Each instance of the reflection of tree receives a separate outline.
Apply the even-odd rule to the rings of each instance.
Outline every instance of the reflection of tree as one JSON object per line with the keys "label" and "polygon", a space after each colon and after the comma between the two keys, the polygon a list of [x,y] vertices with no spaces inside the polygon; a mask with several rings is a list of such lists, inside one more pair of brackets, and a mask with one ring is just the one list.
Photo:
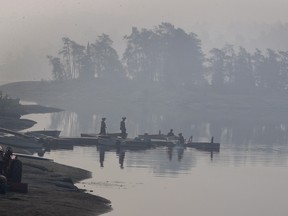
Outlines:
{"label": "reflection of tree", "polygon": [[50,128],[55,128],[60,129],[62,130],[61,135],[64,136],[78,136],[79,134],[79,120],[77,114],[73,112],[67,112],[68,111],[64,112],[54,113],[51,115],[51,124]]}
{"label": "reflection of tree", "polygon": [[[281,121],[262,120],[249,116],[246,118],[242,117],[233,119],[216,119],[206,120],[187,115],[187,113],[179,113],[179,115],[170,115],[164,112],[161,114],[154,110],[148,109],[143,110],[140,108],[127,115],[127,122],[128,136],[133,138],[139,134],[150,133],[158,133],[159,129],[164,133],[168,132],[172,128],[174,129],[175,133],[182,132],[186,139],[192,135],[194,141],[210,141],[211,137],[214,136],[215,142],[219,142],[227,144],[235,144],[245,146],[260,144],[269,146],[275,143],[281,144],[288,142],[288,121]],[[62,135],[73,136],[79,136],[81,132],[97,132],[99,128],[100,120],[103,114],[99,115],[85,112],[83,113],[77,113],[64,111],[64,112],[55,113],[51,115],[51,124],[50,128],[60,129],[63,130]],[[107,116],[107,125],[109,132],[119,132],[119,125],[122,115],[116,108],[113,114],[113,109],[107,112],[112,114]]]}

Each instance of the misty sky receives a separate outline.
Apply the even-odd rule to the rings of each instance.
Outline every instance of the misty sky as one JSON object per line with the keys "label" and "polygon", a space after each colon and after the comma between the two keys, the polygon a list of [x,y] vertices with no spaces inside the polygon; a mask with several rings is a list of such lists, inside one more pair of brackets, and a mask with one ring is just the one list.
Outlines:
{"label": "misty sky", "polygon": [[[81,44],[85,44],[88,42],[94,42],[97,36],[103,33],[107,33],[115,43],[115,48],[119,49],[123,48],[120,42],[123,36],[130,33],[132,26],[150,28],[164,22],[169,22],[178,27],[182,28],[188,32],[195,32],[196,26],[200,27],[210,26],[210,31],[220,31],[227,24],[233,22],[249,23],[253,22],[262,23],[288,22],[288,0],[170,0],[88,0],[9,0],[0,0],[1,5],[0,12],[0,24],[1,28],[0,43],[0,66],[4,64],[8,65],[12,59],[18,58],[27,53],[31,56],[36,56],[44,62],[47,54],[52,55],[56,54],[61,44],[61,37],[67,36]],[[29,75],[34,76],[34,79],[38,79],[43,76],[35,75],[35,67],[31,67]],[[0,67],[0,76],[11,79],[12,75],[7,75]],[[32,63],[27,60],[27,64]]]}

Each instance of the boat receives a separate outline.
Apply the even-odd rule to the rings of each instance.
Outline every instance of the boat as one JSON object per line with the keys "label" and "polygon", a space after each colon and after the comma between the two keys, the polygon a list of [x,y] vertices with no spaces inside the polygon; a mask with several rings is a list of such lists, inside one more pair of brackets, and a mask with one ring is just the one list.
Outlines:
{"label": "boat", "polygon": [[220,143],[208,142],[190,142],[186,143],[187,148],[188,147],[191,147],[197,149],[207,151],[212,151],[219,152],[220,148]]}
{"label": "boat", "polygon": [[168,136],[164,134],[142,134],[144,135],[139,135],[137,136],[141,139],[146,139],[144,138],[148,139],[146,138],[153,140],[169,140],[169,141],[173,140],[177,140],[179,139],[178,136]]}
{"label": "boat", "polygon": [[98,145],[107,146],[115,146],[120,144],[121,143],[123,139],[119,137],[102,136],[99,136],[98,139]]}
{"label": "boat", "polygon": [[118,147],[127,148],[149,148],[155,146],[150,142],[152,141],[137,138],[131,139],[133,138],[128,138],[124,139],[120,137],[98,137],[98,145],[101,146],[108,146],[118,148]]}
{"label": "boat", "polygon": [[12,130],[11,130],[4,128],[0,128],[0,132],[4,133],[5,134],[10,134],[8,135],[4,135],[0,136],[0,144],[2,144],[8,146],[24,148],[29,149],[42,149],[43,145],[43,144],[39,138],[33,136],[27,135],[23,133]]}
{"label": "boat", "polygon": [[46,137],[44,136],[53,137],[59,137],[59,136],[61,132],[60,130],[39,130],[35,131],[29,131],[24,133],[27,135],[38,137]]}
{"label": "boat", "polygon": [[50,159],[37,156],[25,154],[17,153],[13,153],[13,157],[14,156],[22,158],[25,158],[38,160],[49,161],[53,161],[53,159]]}
{"label": "boat", "polygon": [[123,147],[136,148],[147,148],[147,147],[149,148],[154,146],[150,140],[141,139],[137,138],[131,139],[127,138],[129,139],[125,139],[120,142],[119,146]]}
{"label": "boat", "polygon": [[[122,133],[106,133],[105,135],[96,133],[81,133],[80,136],[83,137],[100,137],[98,136],[105,137],[122,137]],[[126,132],[126,138],[128,134]]]}
{"label": "boat", "polygon": [[43,146],[38,140],[32,137],[31,138],[27,138],[16,136],[1,136],[0,139],[0,144],[2,144],[6,146],[17,147],[29,149],[41,149]]}

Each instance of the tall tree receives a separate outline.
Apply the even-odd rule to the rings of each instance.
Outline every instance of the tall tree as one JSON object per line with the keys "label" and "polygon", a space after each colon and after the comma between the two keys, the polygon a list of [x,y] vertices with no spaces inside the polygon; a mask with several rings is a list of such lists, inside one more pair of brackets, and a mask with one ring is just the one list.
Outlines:
{"label": "tall tree", "polygon": [[234,66],[233,86],[239,89],[250,89],[255,87],[255,78],[253,74],[252,63],[251,56],[242,46],[241,48],[240,46],[239,51],[235,57]]}
{"label": "tall tree", "polygon": [[61,62],[60,58],[51,56],[47,56],[47,59],[48,57],[50,63],[52,66],[52,75],[54,80],[67,80],[68,78],[66,73],[65,72],[63,64]]}
{"label": "tall tree", "polygon": [[95,66],[96,76],[100,78],[112,78],[116,79],[124,76],[124,73],[123,68],[116,50],[112,47],[113,43],[113,42],[108,35],[104,34],[103,34],[97,37],[95,44],[91,44],[91,50],[92,60]]}
{"label": "tall tree", "polygon": [[84,58],[85,54],[85,46],[80,45],[73,41],[67,37],[63,37],[62,39],[63,43],[63,47],[62,48],[59,52],[58,54],[61,55],[64,62],[64,69],[67,75],[66,76],[70,79],[75,79],[79,77],[80,72],[83,58]]}
{"label": "tall tree", "polygon": [[155,42],[156,38],[156,34],[151,30],[143,29],[140,31],[135,27],[133,27],[131,35],[127,36],[127,35],[123,37],[127,42],[127,46],[122,59],[126,67],[127,73],[129,77],[135,79],[139,79],[142,81],[153,81],[155,78],[154,73],[155,69],[153,68],[154,62],[157,58],[157,55],[155,51],[158,48]]}
{"label": "tall tree", "polygon": [[161,23],[155,30],[160,39],[159,41],[160,43],[161,54],[164,60],[163,77],[166,81],[166,82],[179,84],[182,85],[187,85],[199,83],[203,83],[203,54],[201,48],[201,41],[198,39],[196,34],[192,33],[188,34],[183,30],[179,28],[176,29],[172,24],[168,23]]}
{"label": "tall tree", "polygon": [[95,78],[95,68],[93,62],[93,58],[91,50],[91,47],[89,43],[87,45],[86,52],[81,58],[80,64],[79,79],[84,80],[91,80]]}
{"label": "tall tree", "polygon": [[225,83],[225,60],[226,56],[224,51],[220,49],[216,48],[214,48],[209,52],[210,56],[207,59],[209,66],[208,64],[208,69],[209,73],[211,76],[211,78],[210,78],[212,86],[223,88]]}
{"label": "tall tree", "polygon": [[127,47],[123,56],[123,61],[130,76],[135,79],[139,79],[142,81],[146,80],[151,82],[156,81],[161,81],[169,84],[182,85],[188,85],[202,81],[203,81],[203,55],[201,49],[201,44],[196,35],[192,33],[188,34],[179,28],[177,29],[169,23],[163,23],[151,30],[143,29],[140,32],[137,28],[133,27],[131,35],[124,37],[127,41]]}
{"label": "tall tree", "polygon": [[288,86],[288,51],[279,51],[280,65],[280,74],[279,72],[280,80],[280,88],[284,90],[287,90]]}
{"label": "tall tree", "polygon": [[57,53],[60,55],[61,55],[64,62],[64,70],[68,79],[71,79],[72,77],[72,69],[71,52],[71,45],[72,41],[67,37],[63,37],[62,39],[63,45],[62,49]]}

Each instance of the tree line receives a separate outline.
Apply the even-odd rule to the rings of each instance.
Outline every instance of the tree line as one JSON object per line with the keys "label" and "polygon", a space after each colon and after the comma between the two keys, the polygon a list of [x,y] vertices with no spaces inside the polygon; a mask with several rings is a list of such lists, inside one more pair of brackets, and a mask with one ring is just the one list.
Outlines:
{"label": "tree line", "polygon": [[52,74],[54,80],[89,80],[93,79],[112,80],[124,79],[137,81],[142,84],[157,83],[169,86],[211,86],[217,88],[256,89],[261,88],[279,90],[286,90],[288,82],[288,51],[276,51],[268,48],[265,52],[257,49],[254,53],[250,53],[243,47],[236,48],[231,45],[227,45],[222,48],[214,48],[206,54],[203,53],[200,40],[195,33],[186,33],[182,28],[177,28],[169,23],[162,23],[152,29],[140,29],[133,27],[130,35],[125,35],[126,48],[121,58],[113,47],[113,42],[107,34],[103,34],[98,36],[94,43],[89,43],[85,46],[79,44],[67,37],[62,38],[63,46],[59,51],[57,57],[51,56],[47,56],[52,66]]}

